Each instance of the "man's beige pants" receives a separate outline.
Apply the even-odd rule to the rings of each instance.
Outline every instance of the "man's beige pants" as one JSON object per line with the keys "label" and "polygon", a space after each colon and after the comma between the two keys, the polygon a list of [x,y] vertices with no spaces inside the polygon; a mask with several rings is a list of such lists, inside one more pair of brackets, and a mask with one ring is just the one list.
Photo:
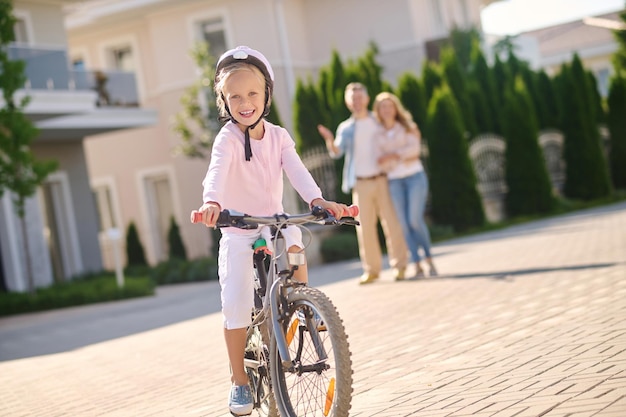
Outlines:
{"label": "man's beige pants", "polygon": [[357,205],[360,211],[358,218],[360,226],[356,228],[359,248],[359,253],[364,273],[378,276],[382,269],[382,253],[378,235],[377,225],[380,220],[388,251],[390,266],[398,271],[406,268],[408,260],[408,249],[403,234],[401,226],[397,218],[390,195],[386,176],[382,175],[372,179],[358,179],[352,191],[353,204]]}

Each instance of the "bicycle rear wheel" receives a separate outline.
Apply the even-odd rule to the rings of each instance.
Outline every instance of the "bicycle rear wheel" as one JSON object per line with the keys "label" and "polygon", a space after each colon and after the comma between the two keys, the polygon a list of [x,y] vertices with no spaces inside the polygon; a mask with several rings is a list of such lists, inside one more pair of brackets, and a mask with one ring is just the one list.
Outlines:
{"label": "bicycle rear wheel", "polygon": [[[350,407],[352,388],[352,373],[350,351],[343,323],[330,299],[318,289],[307,287],[298,287],[288,295],[288,311],[289,323],[286,327],[287,341],[292,361],[291,366],[283,366],[275,339],[272,339],[270,350],[271,378],[278,408],[282,416],[305,417],[347,417]],[[307,317],[306,324],[301,322],[301,317]],[[323,325],[319,325],[317,317],[321,318]]]}
{"label": "bicycle rear wheel", "polygon": [[279,417],[274,396],[272,392],[269,376],[269,336],[267,328],[267,323],[264,322],[253,327],[249,332],[247,337],[244,361],[246,372],[248,376],[254,402],[254,408],[259,417]]}

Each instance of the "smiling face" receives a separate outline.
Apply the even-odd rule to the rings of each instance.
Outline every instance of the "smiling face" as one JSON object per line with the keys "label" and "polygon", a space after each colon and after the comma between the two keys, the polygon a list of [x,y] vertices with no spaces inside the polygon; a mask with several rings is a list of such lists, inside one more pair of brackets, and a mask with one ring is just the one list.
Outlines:
{"label": "smiling face", "polygon": [[345,93],[345,102],[348,109],[352,112],[355,117],[360,117],[367,116],[367,107],[369,103],[369,97],[365,89],[360,87],[351,87],[349,86]]}
{"label": "smiling face", "polygon": [[247,67],[231,72],[224,81],[222,92],[227,106],[230,110],[231,115],[235,119],[242,131],[248,126],[252,125],[263,115],[265,107],[265,80],[261,72],[253,66],[245,66]]}
{"label": "smiling face", "polygon": [[379,119],[386,125],[392,126],[395,121],[397,116],[397,109],[395,103],[390,99],[384,99],[377,103],[375,107],[375,111]]}

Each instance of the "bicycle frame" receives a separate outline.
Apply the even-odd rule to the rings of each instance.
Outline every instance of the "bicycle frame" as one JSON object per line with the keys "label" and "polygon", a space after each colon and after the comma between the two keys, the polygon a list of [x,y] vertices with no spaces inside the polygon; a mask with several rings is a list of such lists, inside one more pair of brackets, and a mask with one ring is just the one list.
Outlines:
{"label": "bicycle frame", "polygon": [[[251,322],[247,330],[244,364],[253,387],[254,406],[273,416],[278,412],[282,415],[296,416],[309,409],[310,402],[327,416],[331,409],[338,411],[337,417],[345,417],[350,407],[352,376],[349,347],[341,319],[331,301],[320,291],[297,281],[292,277],[299,266],[305,264],[303,253],[289,253],[282,231],[286,226],[295,225],[311,233],[305,225],[314,223],[332,225],[344,224],[353,225],[360,224],[353,217],[358,214],[358,208],[353,206],[343,213],[350,217],[337,218],[320,207],[314,207],[310,213],[290,216],[282,214],[273,216],[258,217],[223,209],[218,217],[215,227],[234,227],[253,230],[263,226],[270,227],[273,252],[268,250],[263,239],[258,239],[253,246],[253,263],[259,282],[255,287],[255,299]],[[314,396],[300,397],[300,389],[292,390],[300,384],[316,387]],[[192,223],[203,222],[203,214],[192,211]],[[267,396],[272,392],[273,397],[269,400]]]}

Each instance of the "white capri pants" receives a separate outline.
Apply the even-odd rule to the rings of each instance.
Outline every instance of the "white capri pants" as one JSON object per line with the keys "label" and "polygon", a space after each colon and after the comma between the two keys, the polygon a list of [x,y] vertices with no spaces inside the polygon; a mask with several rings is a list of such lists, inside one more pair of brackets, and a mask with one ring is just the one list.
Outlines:
{"label": "white capri pants", "polygon": [[[271,240],[271,233],[269,227],[261,227],[261,229],[231,232],[222,228],[222,236],[219,243],[218,266],[218,272],[221,292],[222,311],[225,329],[233,329],[246,328],[251,322],[251,313],[254,307],[254,294],[253,253],[252,244],[261,236],[266,240],[269,250],[273,251]],[[303,247],[301,230],[296,226],[289,226],[281,231],[287,248],[293,246]]]}

